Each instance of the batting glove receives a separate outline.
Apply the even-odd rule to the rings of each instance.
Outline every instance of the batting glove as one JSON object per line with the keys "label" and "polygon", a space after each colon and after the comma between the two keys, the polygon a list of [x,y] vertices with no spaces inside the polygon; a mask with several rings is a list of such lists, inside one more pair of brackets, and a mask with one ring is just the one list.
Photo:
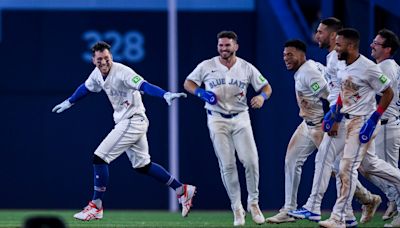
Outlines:
{"label": "batting glove", "polygon": [[172,100],[176,99],[177,98],[183,97],[185,98],[187,97],[186,93],[178,93],[166,92],[163,96],[164,100],[165,99],[169,106],[172,104]]}
{"label": "batting glove", "polygon": [[197,88],[194,92],[194,94],[204,101],[212,105],[216,104],[217,103],[217,99],[216,95],[212,92],[211,91],[207,91],[201,88]]}
{"label": "batting glove", "polygon": [[361,143],[368,143],[371,138],[378,122],[381,116],[382,115],[378,112],[376,110],[364,124],[361,129],[359,135],[359,139]]}
{"label": "batting glove", "polygon": [[343,115],[344,114],[340,113],[340,107],[341,109],[340,105],[338,109],[337,110],[337,105],[332,105],[330,108],[330,109],[325,115],[323,119],[322,125],[325,132],[329,132],[335,122],[341,122]]}
{"label": "batting glove", "polygon": [[60,113],[67,109],[68,109],[74,104],[70,103],[69,99],[68,99],[59,104],[55,106],[52,110],[52,112]]}

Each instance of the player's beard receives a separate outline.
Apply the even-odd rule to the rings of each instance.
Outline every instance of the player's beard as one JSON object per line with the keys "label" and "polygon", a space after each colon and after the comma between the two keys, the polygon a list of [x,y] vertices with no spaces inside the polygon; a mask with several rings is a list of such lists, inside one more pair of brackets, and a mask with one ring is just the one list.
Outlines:
{"label": "player's beard", "polygon": [[346,51],[345,51],[341,53],[338,53],[338,60],[347,60],[349,55],[350,54]]}
{"label": "player's beard", "polygon": [[329,49],[330,47],[330,46],[329,42],[319,42],[319,48],[322,49],[326,49],[324,48]]}
{"label": "player's beard", "polygon": [[231,58],[234,54],[234,52],[228,51],[223,51],[225,52],[220,52],[220,57],[225,60],[227,60]]}

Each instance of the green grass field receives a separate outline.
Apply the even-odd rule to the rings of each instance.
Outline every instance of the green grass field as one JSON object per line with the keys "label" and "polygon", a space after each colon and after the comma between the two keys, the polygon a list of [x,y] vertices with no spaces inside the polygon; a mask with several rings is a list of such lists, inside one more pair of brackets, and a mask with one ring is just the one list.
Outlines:
{"label": "green grass field", "polygon": [[[105,211],[104,218],[105,219],[87,222],[83,222],[73,219],[72,216],[76,211],[58,210],[49,211],[41,210],[0,210],[0,228],[22,227],[26,218],[33,216],[56,216],[62,219],[68,227],[116,227],[120,228],[135,227],[215,227],[232,227],[233,219],[233,214],[229,211],[199,211],[193,210],[188,218],[182,218],[179,213],[171,213],[163,211],[141,211],[119,210],[113,210]],[[245,227],[278,227],[282,228],[289,227],[318,227],[317,223],[304,220],[299,220],[293,223],[256,225],[251,219],[250,215],[247,214]],[[374,220],[366,224],[360,224],[359,227],[382,227],[386,223],[381,220],[382,212],[376,214]],[[275,212],[263,212],[266,217],[272,216]],[[329,212],[325,212],[323,219],[329,216]],[[360,213],[355,214],[359,220]]]}

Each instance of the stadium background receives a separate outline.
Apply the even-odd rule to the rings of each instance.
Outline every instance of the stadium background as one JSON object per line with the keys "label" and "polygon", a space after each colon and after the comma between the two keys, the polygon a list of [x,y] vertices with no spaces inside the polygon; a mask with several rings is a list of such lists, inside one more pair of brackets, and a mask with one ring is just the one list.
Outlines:
{"label": "stadium background", "polygon": [[[93,151],[113,126],[112,110],[104,93],[89,96],[61,115],[51,113],[52,107],[70,95],[78,85],[84,81],[93,69],[93,65],[88,61],[89,47],[96,39],[104,39],[114,46],[114,59],[130,66],[149,81],[164,88],[168,88],[168,58],[167,3],[163,0],[108,1],[96,0],[87,1],[41,0],[12,1],[0,0],[0,57],[2,81],[0,85],[1,153],[0,178],[2,183],[0,190],[2,197],[0,208],[6,209],[33,208],[78,209],[90,199],[92,191],[92,171],[91,160]],[[252,123],[260,158],[260,206],[264,209],[279,209],[284,201],[284,158],[288,141],[300,121],[294,95],[292,73],[286,71],[282,58],[282,45],[287,39],[298,38],[308,42],[308,57],[324,63],[326,52],[320,50],[312,40],[312,33],[320,18],[335,16],[343,20],[346,27],[356,27],[361,33],[361,53],[370,58],[369,44],[379,29],[386,27],[400,34],[400,8],[396,0],[326,0],[322,1],[304,0],[178,0],[178,76],[179,90],[183,91],[183,80],[199,62],[216,55],[216,34],[221,30],[235,30],[239,36],[240,48],[237,55],[254,64],[271,83],[274,93],[261,110],[250,110]],[[180,100],[179,108],[179,161],[180,179],[198,186],[198,194],[195,200],[195,209],[229,209],[229,202],[221,181],[218,166],[209,137],[203,103],[193,96]],[[150,178],[145,177],[133,171],[126,156],[124,155],[111,164],[110,183],[105,200],[106,207],[110,209],[168,209],[168,189]],[[164,100],[144,95],[143,97],[150,123],[148,135],[152,159],[168,168],[168,108]],[[304,166],[297,202],[302,205],[308,196],[312,182],[314,155]],[[323,208],[330,209],[336,197],[335,188],[331,185],[324,200]],[[243,200],[247,198],[242,166],[240,166]],[[378,189],[362,180],[372,191],[381,194]]]}

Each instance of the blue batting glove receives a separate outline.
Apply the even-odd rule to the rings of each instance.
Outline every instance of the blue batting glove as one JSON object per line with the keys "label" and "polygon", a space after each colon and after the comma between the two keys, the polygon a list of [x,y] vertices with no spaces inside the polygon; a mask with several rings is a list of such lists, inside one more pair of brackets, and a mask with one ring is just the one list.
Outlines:
{"label": "blue batting glove", "polygon": [[344,114],[340,113],[340,106],[338,110],[336,104],[330,107],[330,109],[325,115],[323,119],[323,124],[322,122],[323,129],[325,132],[329,132],[331,129],[335,121],[336,122],[341,122],[343,115]]}
{"label": "blue batting glove", "polygon": [[329,132],[331,129],[335,121],[334,115],[331,110],[327,112],[324,117],[322,124],[324,132]]}
{"label": "blue batting glove", "polygon": [[217,99],[216,95],[212,92],[211,91],[207,91],[201,88],[197,88],[194,92],[194,94],[204,101],[212,105],[216,104],[217,103]]}
{"label": "blue batting glove", "polygon": [[376,110],[364,124],[361,129],[359,135],[359,139],[361,143],[368,143],[372,136],[378,122],[381,116],[382,115],[378,112]]}

